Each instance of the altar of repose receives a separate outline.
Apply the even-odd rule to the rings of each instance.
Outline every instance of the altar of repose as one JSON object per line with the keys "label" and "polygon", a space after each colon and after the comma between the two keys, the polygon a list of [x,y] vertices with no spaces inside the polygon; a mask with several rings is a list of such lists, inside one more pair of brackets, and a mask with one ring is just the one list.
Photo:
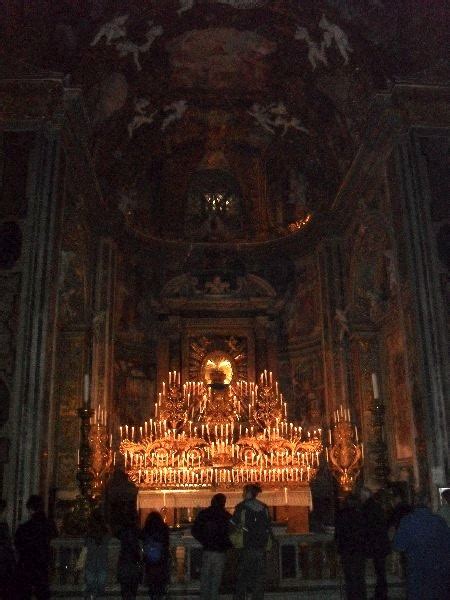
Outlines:
{"label": "altar of repose", "polygon": [[208,507],[214,493],[221,492],[227,496],[227,508],[231,511],[242,498],[242,490],[245,484],[258,482],[264,489],[260,499],[269,506],[276,521],[285,523],[290,531],[303,532],[308,530],[308,512],[311,506],[310,480],[315,476],[322,450],[321,429],[306,431],[287,419],[287,406],[271,372],[264,371],[257,382],[233,379],[232,357],[214,355],[206,359],[203,374],[203,381],[182,383],[180,373],[171,372],[155,402],[152,417],[139,427],[125,425],[120,428],[121,448],[128,477],[138,488],[138,506],[142,522],[151,510],[161,511],[167,523],[175,526],[191,522],[198,509]]}

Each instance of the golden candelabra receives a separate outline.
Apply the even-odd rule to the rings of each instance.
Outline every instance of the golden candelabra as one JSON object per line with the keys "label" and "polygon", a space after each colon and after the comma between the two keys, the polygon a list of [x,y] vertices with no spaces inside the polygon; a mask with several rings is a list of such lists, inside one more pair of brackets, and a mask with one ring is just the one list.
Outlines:
{"label": "golden candelabra", "polygon": [[210,383],[192,382],[181,383],[180,373],[170,372],[167,385],[165,381],[154,407],[154,415],[140,427],[120,426],[120,451],[124,456],[125,468],[130,478],[142,489],[176,489],[222,487],[228,488],[241,487],[243,483],[258,481],[270,486],[306,484],[316,473],[322,448],[321,429],[303,432],[301,427],[287,421],[287,406],[270,372],[264,371],[257,383],[240,380],[235,383],[226,383],[226,373],[214,368],[210,373]]}
{"label": "golden candelabra", "polygon": [[363,446],[359,443],[357,427],[352,424],[349,409],[342,406],[333,413],[333,424],[329,430],[329,449],[326,448],[327,459],[331,470],[336,478],[341,488],[345,492],[350,492],[353,487],[361,469],[363,462]]}
{"label": "golden candelabra", "polygon": [[112,464],[113,453],[112,450],[112,435],[108,434],[107,421],[107,412],[99,407],[94,413],[89,435],[89,444],[91,451],[92,497],[94,500],[99,498],[101,495]]}

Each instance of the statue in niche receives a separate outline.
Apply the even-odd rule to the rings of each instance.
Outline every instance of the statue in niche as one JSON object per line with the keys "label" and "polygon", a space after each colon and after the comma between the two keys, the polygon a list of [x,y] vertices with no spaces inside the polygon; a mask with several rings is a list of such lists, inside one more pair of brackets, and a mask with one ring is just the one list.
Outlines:
{"label": "statue in niche", "polygon": [[227,295],[230,291],[230,285],[227,281],[222,281],[221,276],[215,275],[211,281],[205,283],[205,293],[212,295]]}
{"label": "statue in niche", "polygon": [[292,382],[295,402],[294,407],[294,418],[299,421],[302,427],[312,423],[318,422],[320,415],[320,397],[316,389],[314,382],[311,382],[312,372],[312,368],[308,368],[302,375],[294,376]]}
{"label": "statue in niche", "polygon": [[392,295],[396,293],[398,289],[398,276],[397,269],[395,263],[394,255],[393,250],[389,249],[384,251],[385,265],[389,287],[390,294]]}
{"label": "statue in niche", "polygon": [[350,331],[348,319],[347,315],[349,307],[344,308],[346,309],[336,308],[335,312],[335,316],[334,318],[337,324],[339,337],[339,340],[341,344],[344,342],[346,336],[350,336]]}

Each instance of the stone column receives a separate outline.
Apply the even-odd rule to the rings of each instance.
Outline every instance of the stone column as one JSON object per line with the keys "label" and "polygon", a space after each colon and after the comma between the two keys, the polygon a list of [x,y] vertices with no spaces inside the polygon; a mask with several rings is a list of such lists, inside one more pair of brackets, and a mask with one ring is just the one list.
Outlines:
{"label": "stone column", "polygon": [[12,395],[11,428],[12,432],[11,457],[8,472],[8,500],[14,507],[14,518],[20,520],[25,513],[25,503],[30,494],[45,490],[40,490],[41,465],[47,463],[43,454],[43,436],[47,430],[49,409],[47,378],[50,356],[48,349],[49,318],[50,312],[49,300],[53,289],[54,263],[54,243],[58,195],[57,184],[60,145],[57,130],[47,126],[37,135],[28,176],[28,211],[24,233],[23,264],[23,275],[18,319],[20,326],[17,342],[15,373]]}
{"label": "stone column", "polygon": [[329,418],[334,408],[346,402],[348,393],[347,368],[344,341],[349,334],[342,330],[343,324],[339,325],[335,310],[345,311],[342,277],[342,264],[340,242],[336,239],[329,239],[321,244],[318,249],[317,255],[320,283],[320,297],[322,321],[322,340],[324,363],[325,404],[326,412]]}
{"label": "stone column", "polygon": [[[413,398],[416,426],[418,433],[423,427],[423,439],[426,446],[427,461],[429,468],[428,473],[423,460],[419,466],[421,485],[429,485],[436,498],[436,486],[448,483],[449,474],[448,453],[448,431],[447,427],[448,385],[446,373],[448,366],[448,354],[440,316],[440,305],[438,285],[435,269],[429,213],[430,195],[426,181],[426,177],[419,134],[408,134],[403,137],[395,152],[395,172],[398,184],[398,198],[394,199],[399,205],[402,217],[402,234],[399,241],[406,259],[411,288],[413,340],[414,347],[408,350],[416,355],[417,372],[413,374]],[[421,442],[419,438],[417,447],[420,451]]]}
{"label": "stone column", "polygon": [[255,379],[256,381],[263,370],[268,368],[268,355],[267,332],[268,321],[266,316],[259,316],[255,318]]}
{"label": "stone column", "polygon": [[116,275],[116,267],[117,253],[115,244],[112,240],[103,238],[99,243],[94,298],[94,313],[92,326],[93,334],[92,388],[93,408],[95,409],[99,405],[111,414],[112,408],[113,360],[113,329],[114,307],[114,295]]}

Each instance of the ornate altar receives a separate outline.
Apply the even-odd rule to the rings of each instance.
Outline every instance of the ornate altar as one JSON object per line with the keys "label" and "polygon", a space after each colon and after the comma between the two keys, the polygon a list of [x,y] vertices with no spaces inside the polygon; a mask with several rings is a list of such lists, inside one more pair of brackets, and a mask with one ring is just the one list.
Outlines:
{"label": "ornate altar", "polygon": [[121,441],[120,450],[124,457],[125,468],[129,477],[139,488],[139,503],[141,507],[160,508],[170,506],[198,507],[208,505],[213,492],[222,491],[227,494],[229,507],[240,501],[242,488],[246,483],[259,482],[264,490],[263,497],[270,505],[311,506],[309,483],[316,473],[322,448],[321,429],[306,432],[298,425],[288,421],[287,405],[271,372],[263,371],[257,382],[234,379],[233,364],[229,357],[213,353],[205,359],[202,372],[203,380],[182,382],[180,372],[171,372],[156,400],[152,417],[138,428],[125,425],[120,428]]}

